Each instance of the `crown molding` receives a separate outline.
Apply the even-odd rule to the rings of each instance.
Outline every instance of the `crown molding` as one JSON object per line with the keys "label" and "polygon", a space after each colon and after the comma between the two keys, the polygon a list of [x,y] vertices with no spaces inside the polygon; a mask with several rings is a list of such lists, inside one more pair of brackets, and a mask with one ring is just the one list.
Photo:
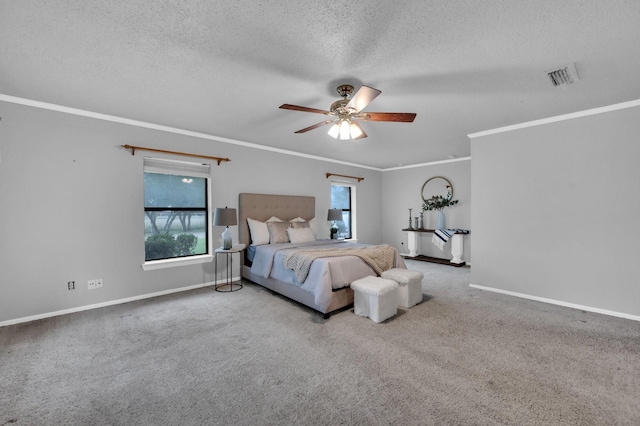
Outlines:
{"label": "crown molding", "polygon": [[471,139],[496,134],[503,133],[515,130],[543,125],[551,123],[563,121],[599,114],[640,106],[640,99],[631,101],[581,111],[573,113],[565,114],[527,122],[502,127],[470,134],[466,135]]}
{"label": "crown molding", "polygon": [[451,163],[463,161],[470,161],[472,157],[468,156],[469,157],[463,157],[451,159],[435,161],[431,162],[416,164],[412,165],[400,166],[390,168],[382,169],[383,172],[401,170],[422,167],[431,166],[435,165]]}
{"label": "crown molding", "polygon": [[465,157],[390,168],[382,168],[370,166],[349,162],[308,154],[277,148],[256,144],[233,139],[152,123],[70,107],[29,99],[3,94],[0,93],[0,101],[22,105],[90,118],[149,129],[187,136],[202,139],[235,145],[266,151],[327,162],[383,172],[429,166],[461,161],[468,161],[472,157]]}

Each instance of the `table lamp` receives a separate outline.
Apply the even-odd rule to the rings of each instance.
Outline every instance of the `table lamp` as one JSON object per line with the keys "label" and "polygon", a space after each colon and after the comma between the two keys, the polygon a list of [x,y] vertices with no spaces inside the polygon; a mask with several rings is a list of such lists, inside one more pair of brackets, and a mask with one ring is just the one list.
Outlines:
{"label": "table lamp", "polygon": [[214,214],[214,219],[213,224],[216,226],[224,226],[226,227],[222,234],[222,240],[223,242],[222,249],[226,250],[230,250],[233,246],[232,241],[232,233],[228,227],[237,225],[237,213],[235,208],[226,208],[216,208]]}
{"label": "table lamp", "polygon": [[[328,212],[327,220],[332,222],[332,224],[331,228],[333,229],[333,228],[337,229],[338,228],[335,222],[337,221],[341,221],[343,220],[342,213],[342,209],[329,209]],[[332,239],[333,237],[333,232],[332,234]]]}

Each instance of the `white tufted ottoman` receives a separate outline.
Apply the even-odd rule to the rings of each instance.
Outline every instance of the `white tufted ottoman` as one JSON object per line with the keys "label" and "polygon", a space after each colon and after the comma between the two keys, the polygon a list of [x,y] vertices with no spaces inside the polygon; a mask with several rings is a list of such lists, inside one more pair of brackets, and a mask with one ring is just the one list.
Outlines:
{"label": "white tufted ottoman", "polygon": [[411,307],[422,301],[422,281],[424,276],[422,272],[398,268],[395,268],[382,272],[381,277],[395,281],[398,285],[398,305],[407,308]]}
{"label": "white tufted ottoman", "polygon": [[363,316],[368,317],[375,322],[379,323],[397,314],[397,298],[398,284],[392,280],[373,276],[369,276],[358,280],[351,283],[351,287],[354,291],[354,313],[359,316]]}

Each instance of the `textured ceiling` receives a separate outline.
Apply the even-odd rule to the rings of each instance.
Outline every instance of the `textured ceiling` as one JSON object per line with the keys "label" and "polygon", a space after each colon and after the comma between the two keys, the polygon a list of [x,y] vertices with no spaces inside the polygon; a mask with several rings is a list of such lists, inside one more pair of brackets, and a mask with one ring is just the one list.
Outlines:
{"label": "textured ceiling", "polygon": [[[104,1],[68,0],[0,0],[0,94],[8,95],[199,132],[215,136],[384,169],[470,155],[469,133],[640,98],[640,1],[514,1],[337,1],[285,0],[281,1],[139,0]],[[383,92],[365,111],[417,112],[415,123],[364,122],[363,126],[369,137],[358,141],[339,141],[327,136],[328,126],[299,135],[292,132],[324,120],[322,115],[277,109],[283,102],[326,110],[337,99],[336,85],[346,83],[371,85]],[[575,62],[581,79],[569,87],[553,88],[544,71]]]}

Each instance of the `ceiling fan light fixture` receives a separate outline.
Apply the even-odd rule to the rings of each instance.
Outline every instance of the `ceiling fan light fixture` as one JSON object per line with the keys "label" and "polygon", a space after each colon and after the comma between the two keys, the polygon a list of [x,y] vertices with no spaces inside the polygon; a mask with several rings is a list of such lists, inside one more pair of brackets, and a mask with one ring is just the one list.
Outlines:
{"label": "ceiling fan light fixture", "polygon": [[332,137],[337,139],[339,137],[340,127],[338,122],[335,122],[330,128],[328,132],[328,134]]}
{"label": "ceiling fan light fixture", "polygon": [[351,122],[350,127],[350,135],[352,139],[356,139],[362,135],[363,133],[362,131],[355,123]]}
{"label": "ceiling fan light fixture", "polygon": [[340,140],[348,140],[351,138],[350,129],[350,121],[344,119],[340,121],[339,128],[339,136]]}

